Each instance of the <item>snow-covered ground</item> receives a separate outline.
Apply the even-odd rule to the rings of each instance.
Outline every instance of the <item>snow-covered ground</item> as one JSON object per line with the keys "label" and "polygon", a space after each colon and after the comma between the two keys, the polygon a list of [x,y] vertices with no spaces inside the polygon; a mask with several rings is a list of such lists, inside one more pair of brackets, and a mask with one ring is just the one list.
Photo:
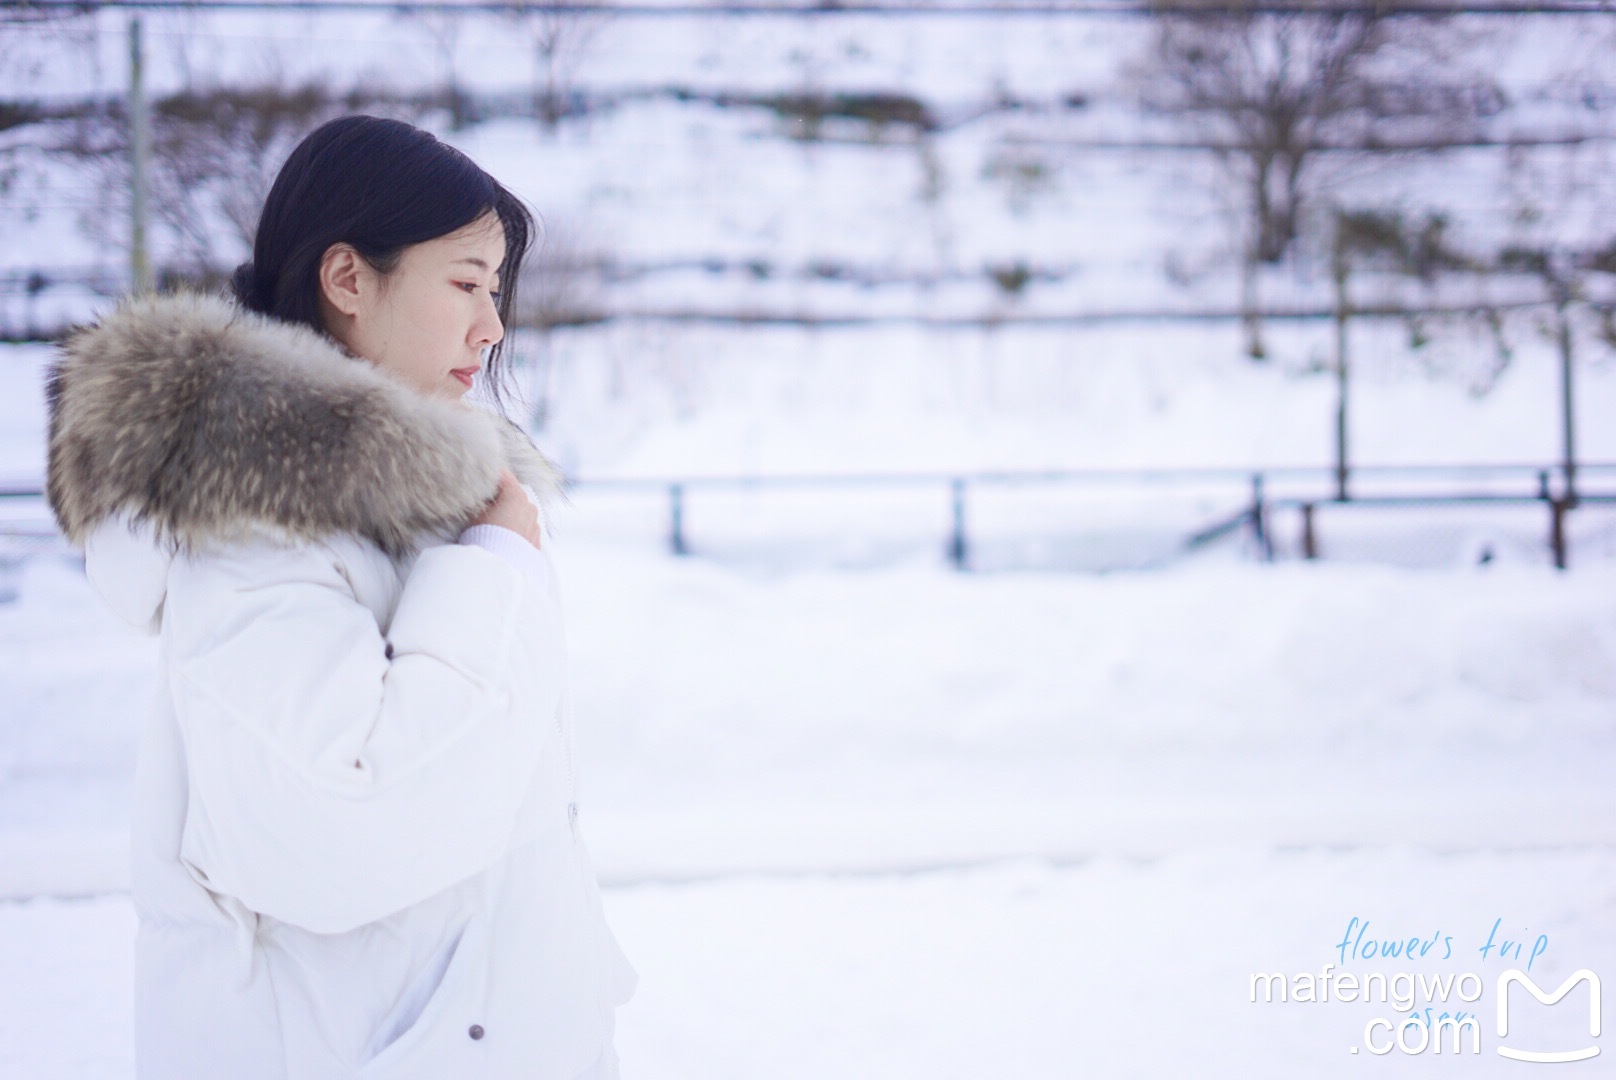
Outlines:
{"label": "snow-covered ground", "polygon": [[[1594,566],[1566,576],[1533,566],[1419,572],[1343,565],[1257,567],[1222,559],[1159,573],[958,575],[940,563],[871,571],[757,573],[705,561],[557,542],[552,553],[564,587],[581,728],[584,816],[614,922],[643,975],[640,994],[619,1017],[625,1069],[639,1077],[1348,1076],[1370,1067],[1349,1054],[1373,1016],[1401,1017],[1392,1003],[1251,1003],[1249,975],[1269,971],[1477,973],[1486,984],[1478,1075],[1504,1075],[1489,1011],[1502,961],[1476,954],[1499,919],[1498,941],[1547,942],[1531,973],[1549,991],[1575,969],[1616,970],[1616,608],[1616,569]],[[0,936],[7,991],[0,1017],[0,1072],[16,1076],[111,1077],[128,1072],[130,913],[121,882],[123,797],[152,650],[101,612],[71,564],[42,557],[27,562],[17,602],[0,609],[9,774],[0,796]],[[1448,960],[1343,960],[1337,949],[1354,916],[1385,937],[1436,937]],[[1567,1007],[1517,1020],[1508,1046],[1577,1047],[1579,1018]]]}
{"label": "snow-covered ground", "polygon": [[[1267,1078],[1431,1075],[1431,1055],[1369,1054],[1391,1042],[1382,1027],[1365,1042],[1364,1026],[1377,1017],[1402,1019],[1393,1002],[1251,1002],[1253,972],[1318,972],[1334,962],[1353,917],[1370,922],[1366,938],[1416,935],[1454,953],[1447,963],[1346,963],[1344,971],[1476,973],[1487,983],[1481,1003],[1467,1006],[1450,990],[1450,1009],[1481,1012],[1481,1051],[1444,1066],[1453,1076],[1510,1077],[1532,1068],[1497,1056],[1493,1048],[1576,1049],[1609,1039],[1588,1039],[1585,988],[1550,1010],[1513,991],[1510,1039],[1493,1035],[1493,980],[1507,963],[1475,955],[1494,927],[1531,947],[1549,935],[1531,974],[1549,992],[1577,967],[1616,970],[1612,933],[1613,861],[1608,849],[1442,853],[1411,843],[1381,848],[1268,851],[1232,844],[1141,861],[1101,855],[1068,865],[1021,859],[978,868],[853,876],[737,877],[607,888],[604,900],[620,938],[643,972],[639,993],[618,1015],[624,1076],[648,1080],[817,1080],[826,1076],[931,1080],[1218,1077]],[[28,993],[9,993],[0,1021],[0,1065],[9,1077],[96,1078],[128,1076],[132,913],[120,896],[8,904],[0,918],[0,957],[11,987],[26,973]],[[1597,1077],[1609,1070],[1602,1057],[1555,1067],[1554,1076]]]}

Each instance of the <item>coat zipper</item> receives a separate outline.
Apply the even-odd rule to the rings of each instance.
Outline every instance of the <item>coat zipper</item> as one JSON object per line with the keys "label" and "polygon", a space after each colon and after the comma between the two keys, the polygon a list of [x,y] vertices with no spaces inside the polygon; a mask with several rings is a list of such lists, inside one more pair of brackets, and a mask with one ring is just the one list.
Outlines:
{"label": "coat zipper", "polygon": [[[557,709],[557,724],[564,751],[567,769],[569,802],[567,808],[569,827],[575,846],[579,838],[577,796],[577,787],[573,759],[570,684],[570,678],[564,683],[562,697]],[[552,575],[550,582],[550,589],[559,605],[561,599],[556,580]],[[529,489],[529,498],[537,507],[540,503]],[[566,655],[565,646],[561,654]]]}
{"label": "coat zipper", "polygon": [[564,719],[570,719],[570,687],[564,693],[562,701],[556,710],[556,721],[563,748],[567,769],[569,801],[567,809],[569,825],[575,842],[579,832],[577,822],[578,815],[576,781],[574,771],[572,745],[570,735],[570,725]]}

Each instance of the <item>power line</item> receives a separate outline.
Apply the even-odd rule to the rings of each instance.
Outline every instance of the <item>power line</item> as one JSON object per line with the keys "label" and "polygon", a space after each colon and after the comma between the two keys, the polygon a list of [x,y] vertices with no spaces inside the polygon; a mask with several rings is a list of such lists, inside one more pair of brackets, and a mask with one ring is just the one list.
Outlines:
{"label": "power line", "polygon": [[23,17],[45,13],[83,15],[105,10],[342,12],[405,15],[432,14],[521,14],[578,17],[599,16],[648,18],[735,17],[807,18],[862,16],[933,18],[962,17],[977,18],[1079,16],[1144,17],[1164,15],[1205,19],[1249,15],[1420,17],[1616,14],[1614,0],[1500,0],[1496,4],[1469,0],[1416,0],[1400,3],[1367,3],[1362,0],[1255,0],[1251,3],[1168,0],[1154,4],[1122,3],[1115,0],[1050,0],[1044,3],[1028,2],[939,4],[822,0],[812,3],[733,2],[697,3],[521,3],[516,0],[472,0],[463,4],[438,0],[87,0],[32,0],[6,5]]}

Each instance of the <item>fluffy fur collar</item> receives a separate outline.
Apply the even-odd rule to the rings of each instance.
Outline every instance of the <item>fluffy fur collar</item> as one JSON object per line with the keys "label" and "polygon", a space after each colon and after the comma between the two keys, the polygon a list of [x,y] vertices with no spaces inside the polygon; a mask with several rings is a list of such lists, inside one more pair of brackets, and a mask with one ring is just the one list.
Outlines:
{"label": "fluffy fur collar", "polygon": [[63,533],[78,546],[103,519],[119,511],[154,526],[158,537],[181,549],[242,537],[265,525],[302,539],[342,532],[364,535],[394,557],[413,551],[427,534],[454,534],[496,494],[500,467],[507,465],[547,506],[561,494],[562,476],[514,423],[473,405],[430,399],[307,327],[293,326],[206,295],[180,294],[135,299],[65,341],[49,372],[47,497]]}

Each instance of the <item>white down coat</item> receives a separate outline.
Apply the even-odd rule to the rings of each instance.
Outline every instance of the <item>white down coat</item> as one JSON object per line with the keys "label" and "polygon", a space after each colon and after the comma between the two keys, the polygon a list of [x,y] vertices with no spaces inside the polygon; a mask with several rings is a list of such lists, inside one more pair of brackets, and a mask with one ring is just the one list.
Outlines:
{"label": "white down coat", "polygon": [[[455,538],[509,463],[533,492],[554,493],[555,474],[523,438],[474,407],[429,403],[318,337],[205,298],[174,297],[128,305],[68,343],[51,382],[51,503],[67,533],[85,545],[88,576],[108,605],[131,624],[159,635],[160,679],[140,744],[132,823],[132,891],[137,913],[136,1053],[141,1080],[374,1080],[615,1076],[614,1009],[631,997],[638,977],[607,926],[579,822],[560,591],[546,560],[529,546],[532,567]],[[354,485],[393,476],[391,496],[345,503]],[[139,388],[184,399],[168,414]],[[295,427],[261,419],[297,404]],[[200,392],[184,381],[210,371]]]}

